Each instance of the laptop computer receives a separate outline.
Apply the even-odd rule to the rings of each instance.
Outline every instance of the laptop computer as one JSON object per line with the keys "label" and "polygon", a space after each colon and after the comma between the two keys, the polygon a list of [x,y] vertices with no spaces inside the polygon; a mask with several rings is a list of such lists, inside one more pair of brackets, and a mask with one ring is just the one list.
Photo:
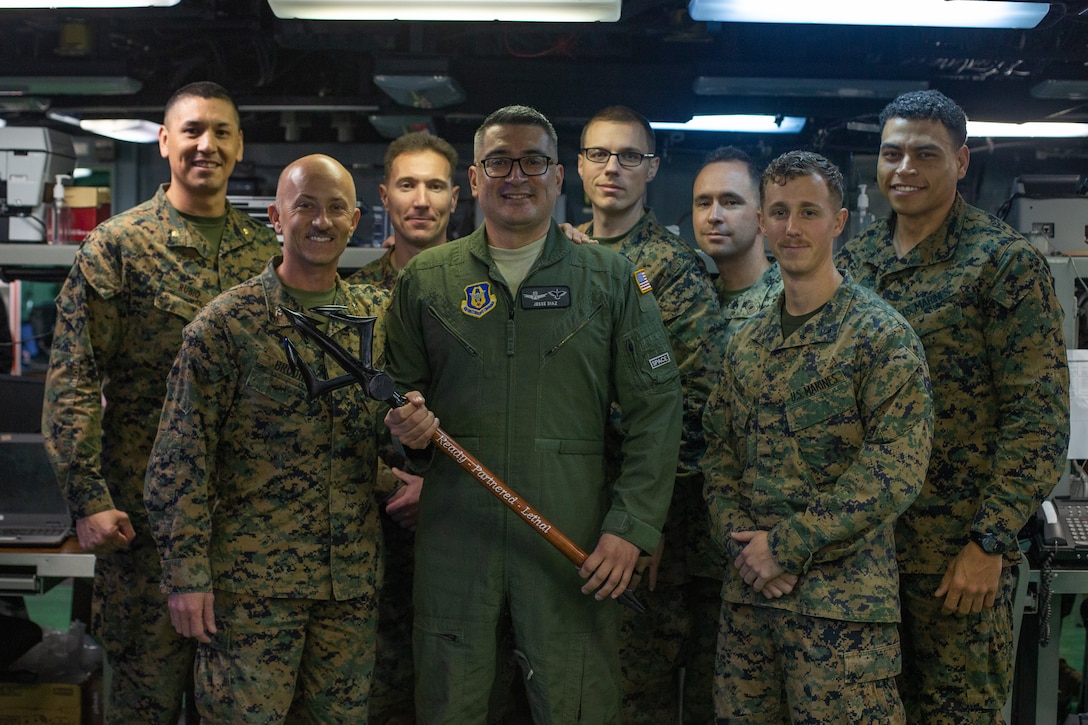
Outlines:
{"label": "laptop computer", "polygon": [[42,435],[35,433],[0,433],[0,546],[31,546],[46,547],[59,546],[71,532],[72,519],[47,456]]}

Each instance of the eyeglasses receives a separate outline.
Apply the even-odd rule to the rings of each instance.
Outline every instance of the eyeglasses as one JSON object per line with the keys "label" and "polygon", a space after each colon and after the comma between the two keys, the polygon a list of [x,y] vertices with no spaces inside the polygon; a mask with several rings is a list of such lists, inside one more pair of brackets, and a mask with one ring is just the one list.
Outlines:
{"label": "eyeglasses", "polygon": [[530,155],[518,158],[500,157],[489,157],[478,162],[488,177],[495,178],[504,178],[511,173],[514,164],[516,161],[525,176],[541,176],[547,172],[552,161],[549,157],[542,155]]}
{"label": "eyeglasses", "polygon": [[600,164],[606,164],[612,156],[616,157],[620,165],[626,168],[635,168],[641,165],[644,159],[654,158],[655,154],[632,151],[611,152],[607,149],[596,147],[580,149],[582,155],[589,161]]}

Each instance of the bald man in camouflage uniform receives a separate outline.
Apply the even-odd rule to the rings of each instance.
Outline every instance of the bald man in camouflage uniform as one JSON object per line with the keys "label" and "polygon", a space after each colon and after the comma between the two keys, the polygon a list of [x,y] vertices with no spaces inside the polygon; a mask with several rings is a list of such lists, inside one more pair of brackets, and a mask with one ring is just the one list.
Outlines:
{"label": "bald man in camouflage uniform", "polygon": [[280,247],[272,230],[232,207],[226,199],[227,180],[244,149],[237,111],[226,90],[211,82],[184,86],[167,102],[159,152],[170,161],[171,179],[152,199],[105,222],[87,235],[57,301],[58,314],[47,377],[42,427],[51,459],[73,515],[81,547],[96,554],[92,632],[101,643],[112,671],[105,722],[120,725],[177,722],[195,647],[171,629],[164,596],[159,590],[160,564],[142,503],[143,480],[165,391],[165,380],[181,341],[182,328],[220,291],[258,274]]}
{"label": "bald man in camouflage uniform", "polygon": [[902,723],[905,716],[894,685],[900,662],[898,583],[893,535],[894,521],[921,489],[930,448],[933,408],[922,345],[905,320],[878,297],[835,270],[831,257],[833,241],[845,224],[842,177],[837,168],[815,153],[789,152],[772,162],[761,178],[761,226],[782,269],[784,292],[779,302],[755,315],[729,342],[722,379],[709,398],[704,419],[708,451],[702,461],[715,538],[724,546],[728,562],[723,590],[714,697],[718,723]]}
{"label": "bald man in camouflage uniform", "polygon": [[[690,246],[658,222],[650,209],[644,207],[646,188],[658,169],[653,132],[645,118],[631,109],[620,106],[602,109],[589,120],[582,133],[578,169],[586,196],[592,203],[593,220],[578,228],[602,244],[623,254],[648,274],[680,373],[684,397],[684,425],[674,489],[660,547],[653,557],[640,563],[639,572],[648,572],[649,586],[641,585],[648,609],[644,614],[625,609],[621,637],[621,662],[624,679],[624,721],[654,725],[674,720],[683,700],[683,722],[707,723],[713,716],[710,694],[713,674],[714,623],[718,606],[719,582],[713,577],[719,567],[713,557],[699,465],[704,448],[701,419],[705,401],[724,356],[724,327],[718,302],[702,261]],[[622,413],[615,411],[612,450],[614,458],[622,424]]]}
{"label": "bald man in camouflage uniform", "polygon": [[1069,439],[1068,372],[1062,328],[1063,315],[1045,258],[1018,233],[994,217],[967,204],[955,188],[969,164],[964,111],[935,90],[901,95],[881,113],[882,139],[877,171],[879,187],[891,204],[892,214],[866,228],[840,251],[840,263],[900,311],[921,337],[933,376],[936,424],[933,456],[922,494],[897,524],[896,541],[900,563],[903,606],[904,672],[899,684],[911,721],[928,725],[1002,722],[1000,711],[1010,695],[1014,660],[1012,630],[1013,566],[1019,561],[1018,532],[1059,480]]}
{"label": "bald man in camouflage uniform", "polygon": [[[386,291],[367,285],[349,285],[336,274],[336,265],[360,217],[351,174],[332,158],[314,154],[290,164],[281,175],[270,218],[284,237],[283,257],[276,256],[261,275],[218,296],[185,330],[184,341],[168,380],[167,395],[147,472],[145,500],[163,562],[163,587],[169,594],[171,620],[179,633],[199,641],[195,670],[198,709],[213,723],[366,723],[375,641],[381,543],[375,488],[377,449],[386,405],[369,399],[357,384],[312,399],[288,359],[282,341],[288,338],[318,377],[330,379],[345,374],[311,339],[301,337],[279,307],[302,310],[322,305],[342,305],[350,315],[379,316],[388,300]],[[357,358],[366,355],[355,327],[328,320],[327,334]],[[384,349],[379,326],[373,349]]]}

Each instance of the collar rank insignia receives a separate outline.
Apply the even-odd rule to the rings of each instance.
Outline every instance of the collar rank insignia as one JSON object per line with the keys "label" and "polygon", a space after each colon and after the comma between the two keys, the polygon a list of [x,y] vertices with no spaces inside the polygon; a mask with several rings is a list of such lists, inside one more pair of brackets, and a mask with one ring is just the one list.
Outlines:
{"label": "collar rank insignia", "polygon": [[496,303],[489,282],[478,282],[465,287],[465,299],[461,303],[461,309],[464,314],[478,318],[483,316],[493,309]]}
{"label": "collar rank insignia", "polygon": [[634,278],[639,290],[642,295],[652,291],[652,286],[644,269],[640,268],[634,272]]}

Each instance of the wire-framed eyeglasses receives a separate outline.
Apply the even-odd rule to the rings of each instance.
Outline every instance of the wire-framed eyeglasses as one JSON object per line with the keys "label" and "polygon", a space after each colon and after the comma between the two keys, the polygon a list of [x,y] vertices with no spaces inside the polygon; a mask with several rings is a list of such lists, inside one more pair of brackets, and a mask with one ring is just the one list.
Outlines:
{"label": "wire-framed eyeglasses", "polygon": [[641,165],[644,159],[654,158],[655,154],[651,153],[643,153],[636,151],[630,151],[612,152],[606,149],[597,147],[588,147],[580,150],[584,158],[594,163],[601,164],[606,164],[612,156],[616,157],[620,165],[626,168],[635,168]]}
{"label": "wire-framed eyeglasses", "polygon": [[518,164],[523,174],[527,176],[541,176],[547,172],[552,162],[549,157],[542,155],[530,155],[517,158],[503,157],[488,157],[478,162],[488,177],[493,178],[503,178],[509,175],[513,169],[514,163]]}

